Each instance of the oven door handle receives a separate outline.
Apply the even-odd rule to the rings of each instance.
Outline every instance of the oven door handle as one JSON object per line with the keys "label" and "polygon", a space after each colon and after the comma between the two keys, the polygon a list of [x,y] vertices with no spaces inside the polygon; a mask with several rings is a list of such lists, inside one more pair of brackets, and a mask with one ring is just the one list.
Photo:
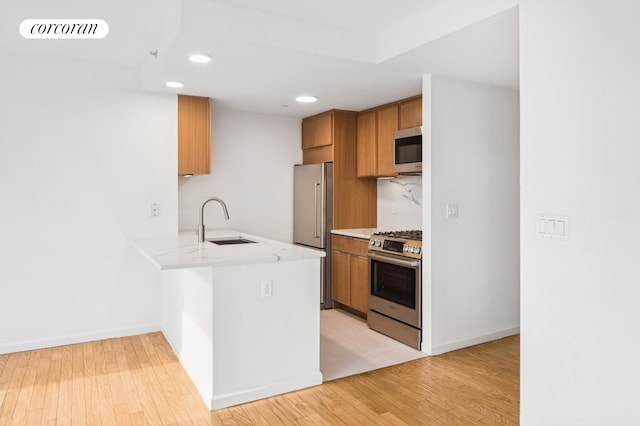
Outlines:
{"label": "oven door handle", "polygon": [[393,257],[385,255],[380,255],[373,253],[369,252],[368,257],[372,260],[388,263],[400,266],[408,267],[413,268],[419,267],[420,263],[420,260],[406,260]]}

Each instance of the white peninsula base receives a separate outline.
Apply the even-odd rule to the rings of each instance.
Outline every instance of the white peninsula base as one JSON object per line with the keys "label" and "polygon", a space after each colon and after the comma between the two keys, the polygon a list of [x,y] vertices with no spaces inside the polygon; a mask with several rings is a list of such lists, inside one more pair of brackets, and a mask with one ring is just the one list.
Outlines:
{"label": "white peninsula base", "polygon": [[[138,243],[139,247],[161,266],[163,279],[162,331],[210,410],[219,409],[321,384],[320,359],[320,256],[317,252],[259,238],[259,244],[249,244],[244,247],[211,247],[206,243],[207,256],[202,256],[202,242],[198,250],[198,259],[208,259],[205,264],[191,265],[161,264],[169,252],[165,249],[152,249],[158,244]],[[258,256],[262,244],[265,250],[278,251],[279,255],[271,261]],[[263,282],[270,282],[271,296],[264,297]],[[221,251],[226,256],[218,257],[212,250]],[[231,259],[234,250],[238,255],[237,262]],[[186,252],[189,248],[181,245],[179,249]],[[251,262],[251,250],[255,256],[255,262]]]}

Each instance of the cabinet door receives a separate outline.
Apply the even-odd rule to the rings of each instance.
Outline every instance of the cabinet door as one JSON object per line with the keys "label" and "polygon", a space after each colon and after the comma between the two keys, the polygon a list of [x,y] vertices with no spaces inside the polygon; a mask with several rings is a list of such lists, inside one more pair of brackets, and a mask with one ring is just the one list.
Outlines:
{"label": "cabinet door", "polygon": [[402,129],[419,126],[423,125],[422,124],[422,95],[413,99],[406,101],[400,102],[400,108],[399,115],[400,119],[399,124],[399,128]]}
{"label": "cabinet door", "polygon": [[358,114],[357,119],[357,176],[362,177],[375,176],[377,171],[376,121],[376,111],[372,111]]}
{"label": "cabinet door", "polygon": [[398,104],[393,104],[377,110],[377,176],[394,176],[394,133],[398,128]]}
{"label": "cabinet door", "polygon": [[315,140],[316,124],[317,120],[314,116],[309,118],[302,119],[302,148],[307,149],[311,148],[315,146]]}
{"label": "cabinet door", "polygon": [[316,121],[315,138],[314,147],[318,147],[331,145],[333,142],[333,113],[330,111],[325,113],[318,115]]}
{"label": "cabinet door", "polygon": [[318,115],[303,119],[302,124],[302,149],[309,149],[332,145],[333,139],[333,111],[328,111]]}
{"label": "cabinet door", "polygon": [[332,299],[345,305],[350,305],[350,254],[334,250],[332,250]]}
{"label": "cabinet door", "polygon": [[211,144],[210,127],[210,107],[209,98],[183,95],[178,95],[178,175],[195,174],[210,174],[210,148]]}
{"label": "cabinet door", "polygon": [[332,235],[332,248],[335,250],[342,252],[350,252],[351,240],[353,238],[349,237],[340,235]]}
{"label": "cabinet door", "polygon": [[350,291],[351,307],[363,313],[367,313],[368,309],[369,282],[368,271],[368,257],[363,256],[350,255],[350,270],[351,286]]}

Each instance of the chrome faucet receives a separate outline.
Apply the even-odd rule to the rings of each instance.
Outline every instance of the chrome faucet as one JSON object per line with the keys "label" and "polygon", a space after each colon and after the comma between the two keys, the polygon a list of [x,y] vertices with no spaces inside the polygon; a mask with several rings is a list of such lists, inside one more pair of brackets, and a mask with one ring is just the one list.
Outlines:
{"label": "chrome faucet", "polygon": [[198,242],[205,242],[205,227],[203,221],[204,209],[207,203],[211,201],[217,201],[222,206],[224,214],[226,220],[229,220],[229,216],[226,204],[220,198],[212,196],[207,199],[201,204],[199,216],[198,235]]}

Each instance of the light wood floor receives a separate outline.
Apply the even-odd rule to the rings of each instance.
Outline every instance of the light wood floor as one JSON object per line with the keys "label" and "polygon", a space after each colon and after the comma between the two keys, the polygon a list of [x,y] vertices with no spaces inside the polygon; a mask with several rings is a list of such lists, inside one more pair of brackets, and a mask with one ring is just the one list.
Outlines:
{"label": "light wood floor", "polygon": [[0,355],[0,425],[129,425],[219,425],[272,425],[289,424],[312,425],[376,425],[501,425],[518,424],[519,406],[519,336],[512,337],[435,357],[430,357],[395,366],[325,383],[320,386],[214,412],[208,410],[161,333],[142,335],[32,351]]}

